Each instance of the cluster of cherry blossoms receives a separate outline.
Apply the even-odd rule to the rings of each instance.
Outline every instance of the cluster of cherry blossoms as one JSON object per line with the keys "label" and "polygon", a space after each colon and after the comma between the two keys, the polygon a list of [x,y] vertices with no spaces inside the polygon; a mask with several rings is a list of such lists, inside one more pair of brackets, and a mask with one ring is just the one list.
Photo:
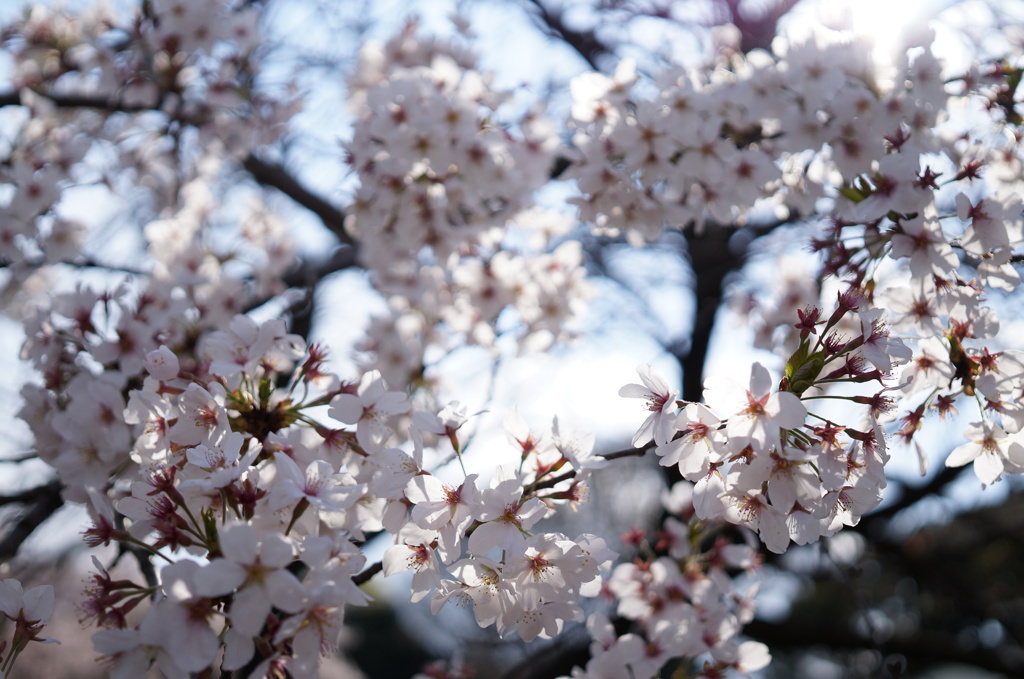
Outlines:
{"label": "cluster of cherry blossoms", "polygon": [[[723,520],[755,530],[769,550],[782,554],[790,543],[808,544],[858,522],[862,515],[879,504],[886,481],[883,469],[890,456],[877,418],[894,408],[885,379],[896,365],[908,362],[912,352],[902,341],[891,336],[876,309],[859,309],[863,302],[854,292],[839,297],[837,310],[826,320],[816,308],[800,315],[801,344],[791,357],[780,385],[773,385],[768,369],[756,362],[746,383],[726,377],[706,380],[703,403],[683,403],[660,376],[641,366],[641,383],[624,386],[619,395],[645,399],[650,414],[632,441],[636,447],[652,445],[661,465],[676,466],[683,479],[693,482],[693,506],[697,517],[704,521]],[[860,428],[834,422],[808,410],[807,402],[830,397],[828,391],[840,385],[862,385],[877,382],[876,393],[841,396],[863,407]],[[852,311],[860,314],[860,333],[844,337],[836,326]]]}
{"label": "cluster of cherry blossoms", "polygon": [[[293,105],[261,93],[254,80],[259,69],[256,8],[229,9],[225,4],[162,0],[144,3],[134,15],[120,16],[102,2],[80,15],[56,7],[34,6],[0,36],[14,67],[4,106],[20,105],[22,109],[5,108],[4,122],[13,133],[6,143],[0,184],[18,188],[0,208],[0,257],[21,280],[49,264],[90,264],[89,227],[71,215],[64,194],[73,195],[75,187],[103,184],[119,200],[137,200],[137,187],[146,187],[146,210],[176,209],[183,186],[197,177],[207,183],[224,159],[243,159],[255,146],[275,140],[293,111]],[[119,173],[130,180],[115,179]]]}
{"label": "cluster of cherry blossoms", "polygon": [[39,635],[54,612],[55,602],[53,587],[49,585],[41,585],[25,591],[17,579],[5,579],[0,582],[0,611],[6,620],[14,623],[14,632],[9,644],[7,639],[0,641],[0,679],[10,675],[19,655],[23,652],[30,642],[52,643],[56,641]]}
{"label": "cluster of cherry blossoms", "polygon": [[[655,77],[656,97],[650,99],[637,96],[651,84],[639,81],[633,62],[623,61],[612,78],[593,72],[573,80],[573,143],[580,157],[567,174],[579,182],[581,216],[608,233],[623,231],[634,244],[657,240],[664,230],[710,219],[724,225],[748,218],[750,210],[763,199],[798,214],[812,213],[827,187],[873,171],[877,162],[883,170],[897,158],[887,156],[887,138],[912,135],[914,144],[928,144],[929,131],[946,99],[937,61],[927,50],[901,66],[888,88],[882,88],[864,47],[854,41],[812,40],[789,46],[780,38],[775,55],[757,51],[704,71],[671,67]],[[901,193],[889,192],[872,202],[899,205]],[[908,162],[904,168],[913,175],[917,168]]]}
{"label": "cluster of cherry blossoms", "polygon": [[[86,487],[95,520],[85,539],[94,546],[120,540],[172,563],[160,569],[160,584],[147,585],[112,579],[98,562],[82,609],[105,629],[96,635],[97,649],[113,660],[113,676],[136,676],[153,662],[168,676],[187,676],[212,666],[223,643],[222,669],[251,671],[253,677],[285,670],[295,677],[316,677],[321,650],[337,643],[346,606],[365,604],[368,598],[356,585],[374,573],[356,545],[381,530],[393,534],[396,542],[381,562],[385,575],[411,569],[414,602],[431,594],[435,612],[452,598],[472,606],[478,623],[527,638],[556,636],[565,621],[582,619],[576,599],[601,593],[601,571],[615,555],[599,537],[528,531],[558,508],[576,501],[586,475],[604,461],[594,458],[590,441],[554,434],[542,446],[514,416],[509,431],[523,452],[520,467],[500,466],[486,485],[473,474],[454,487],[423,470],[424,438],[442,441],[460,455],[458,429],[467,417],[456,403],[436,414],[414,413],[404,438],[397,426],[411,408],[405,393],[388,390],[378,373],[367,373],[359,383],[342,383],[324,371],[322,349],[308,351],[275,320],[259,326],[245,316],[237,316],[226,331],[214,331],[199,339],[196,362],[187,369],[165,345],[147,354],[145,383],[131,393],[123,418],[136,434],[130,458],[138,470],[128,485]],[[133,610],[152,598],[139,623],[128,623]],[[204,558],[203,563],[169,558],[182,551]],[[275,386],[279,376],[290,375],[287,385]],[[413,442],[409,453],[399,447],[404,440]],[[323,422],[312,414],[327,407]],[[572,468],[573,478],[555,472]]]}
{"label": "cluster of cherry blossoms", "polygon": [[510,112],[515,94],[493,89],[490,75],[476,70],[475,56],[454,42],[419,38],[412,23],[385,44],[367,43],[349,83],[352,106],[357,117],[346,157],[359,180],[347,226],[360,244],[360,261],[373,275],[375,287],[389,299],[389,315],[379,318],[364,349],[371,353],[366,367],[379,369],[389,380],[406,383],[421,375],[431,349],[450,348],[456,340],[490,347],[510,323],[498,324],[499,314],[512,308],[518,321],[514,333],[522,346],[541,350],[566,333],[565,326],[580,316],[589,289],[584,280],[580,244],[563,241],[574,220],[533,206],[533,194],[549,180],[557,140],[552,123],[534,108],[514,118]]}
{"label": "cluster of cherry blossoms", "polygon": [[[856,523],[881,501],[891,449],[886,434],[912,444],[927,414],[977,409],[947,466],[972,465],[984,485],[1024,469],[1024,352],[1005,347],[989,292],[1016,289],[1015,251],[1024,237],[1019,150],[983,155],[984,141],[940,118],[952,97],[1020,138],[1010,86],[1021,73],[1005,65],[947,81],[926,45],[881,77],[855,42],[819,40],[731,58],[706,75],[676,67],[655,75],[656,97],[627,61],[610,77],[591,72],[573,81],[571,165],[564,175],[577,183],[579,220],[638,244],[692,223],[743,221],[766,203],[802,214],[825,210],[828,228],[812,245],[839,292],[793,277],[780,280],[777,304],[760,304],[759,343],[776,351],[780,363],[705,382],[703,402],[687,402],[646,366],[619,394],[643,400],[646,419],[622,455],[596,455],[593,434],[533,430],[513,411],[503,425],[517,462],[466,474],[466,407],[443,398],[424,370],[432,357],[469,344],[497,347],[505,331],[526,348],[541,348],[566,334],[589,292],[580,243],[569,239],[577,219],[535,206],[536,192],[555,175],[556,127],[537,110],[512,116],[513,93],[495,91],[470,52],[451,42],[421,38],[412,25],[389,42],[365,47],[349,84],[355,123],[346,158],[359,180],[345,227],[390,311],[372,322],[360,347],[369,353],[360,379],[344,382],[328,368],[326,348],[289,333],[285,321],[244,314],[268,300],[291,301],[284,278],[296,259],[285,225],[257,203],[240,219],[213,197],[225,166],[274,136],[291,109],[257,94],[256,8],[180,0],[152,1],[127,21],[99,9],[84,17],[38,8],[4,36],[16,63],[14,82],[28,117],[7,152],[0,179],[18,187],[1,208],[0,253],[23,286],[24,357],[41,377],[21,390],[38,457],[55,468],[67,500],[87,503],[93,520],[84,538],[91,548],[117,543],[162,566],[146,583],[114,578],[97,558],[81,607],[83,617],[102,628],[93,639],[116,677],[139,677],[154,665],[167,677],[187,677],[217,666],[245,677],[317,677],[322,655],[337,643],[348,608],[370,600],[359,586],[377,574],[411,573],[410,598],[437,613],[450,602],[470,609],[477,624],[526,641],[557,636],[571,623],[587,621],[591,659],[573,678],[654,677],[668,661],[687,658],[705,679],[757,671],[771,659],[764,645],[741,638],[755,611],[756,534],[772,553],[819,540]],[[61,192],[88,173],[87,155],[100,138],[148,184],[161,214],[142,229],[148,265],[108,286],[87,283],[30,300],[31,291],[58,279],[50,264],[83,262],[84,227],[62,216]],[[623,560],[604,537],[548,529],[558,512],[584,503],[591,475],[620,457],[649,451],[682,477],[664,496],[665,514],[654,541],[639,531],[625,539]],[[53,590],[0,582],[0,609],[17,627],[0,667],[4,673],[50,615]],[[391,542],[379,564],[369,564],[363,547],[372,540]],[[229,246],[214,227],[224,220],[241,222]],[[132,130],[151,142],[126,144]]]}

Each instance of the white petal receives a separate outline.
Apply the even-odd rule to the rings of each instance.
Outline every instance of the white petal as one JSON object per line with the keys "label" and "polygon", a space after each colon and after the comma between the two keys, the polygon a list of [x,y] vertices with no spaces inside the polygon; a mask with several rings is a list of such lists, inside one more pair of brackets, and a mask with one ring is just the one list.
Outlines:
{"label": "white petal", "polygon": [[341,394],[333,399],[331,406],[328,412],[329,416],[341,422],[348,424],[354,424],[358,422],[363,413],[364,407],[362,401],[356,396],[349,394]]}
{"label": "white petal", "polygon": [[257,587],[247,587],[236,594],[230,608],[229,617],[233,626],[241,633],[254,636],[260,632],[263,627],[267,617],[271,610],[271,603],[265,592]]}
{"label": "white petal", "polygon": [[255,529],[250,525],[243,523],[232,523],[223,527],[220,532],[220,544],[221,550],[225,557],[237,562],[250,565],[255,562],[257,551],[257,537]]}
{"label": "white petal", "polygon": [[990,485],[1000,478],[1004,470],[1004,466],[1002,458],[993,453],[985,453],[978,456],[974,462],[974,470],[979,479],[986,485]]}
{"label": "white petal", "polygon": [[270,533],[264,536],[260,551],[260,560],[263,564],[272,568],[282,568],[288,565],[293,559],[293,547],[291,541],[285,536],[278,533]]}
{"label": "white petal", "polygon": [[618,394],[620,397],[633,398],[649,398],[652,394],[651,390],[639,384],[632,383],[623,386],[619,389]]}
{"label": "white petal", "polygon": [[54,598],[54,591],[52,585],[43,585],[32,588],[24,594],[23,603],[23,609],[26,620],[45,623],[49,619],[53,612],[55,603]]}
{"label": "white petal", "polygon": [[750,393],[756,398],[760,398],[771,391],[772,387],[772,382],[770,374],[766,368],[759,363],[754,363],[751,370],[750,385]]}
{"label": "white petal", "polygon": [[197,593],[203,596],[220,596],[231,593],[245,582],[248,576],[247,571],[236,562],[228,559],[215,559],[195,574],[195,584]]}
{"label": "white petal", "polygon": [[981,451],[980,446],[973,442],[969,442],[954,449],[947,458],[945,462],[946,467],[961,467],[972,461],[978,456]]}
{"label": "white petal", "polygon": [[272,604],[278,608],[288,613],[295,613],[302,608],[306,594],[305,590],[300,582],[290,571],[282,569],[274,572],[266,576],[266,589]]}

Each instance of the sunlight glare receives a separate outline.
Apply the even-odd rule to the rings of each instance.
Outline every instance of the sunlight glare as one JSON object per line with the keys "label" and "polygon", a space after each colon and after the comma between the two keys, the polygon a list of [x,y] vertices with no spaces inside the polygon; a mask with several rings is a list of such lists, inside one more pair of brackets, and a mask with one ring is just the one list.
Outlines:
{"label": "sunlight glare", "polygon": [[928,5],[936,0],[827,0],[819,5],[819,11],[826,23],[841,25],[851,28],[853,32],[871,41],[874,46],[874,58],[882,63],[894,63],[906,45],[905,34],[916,32],[926,27],[929,14]]}

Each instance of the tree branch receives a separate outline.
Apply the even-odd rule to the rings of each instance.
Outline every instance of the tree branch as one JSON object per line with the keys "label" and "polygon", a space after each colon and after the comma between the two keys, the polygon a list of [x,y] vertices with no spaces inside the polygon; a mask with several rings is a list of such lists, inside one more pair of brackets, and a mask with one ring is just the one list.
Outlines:
{"label": "tree branch", "polygon": [[[345,212],[304,186],[280,165],[268,162],[251,154],[242,161],[242,166],[260,185],[275,188],[318,216],[327,228],[338,237],[341,242],[348,245],[355,244],[344,228]],[[125,103],[115,98],[80,95],[37,94],[58,108],[90,108],[109,112],[134,113],[156,110],[155,106]],[[0,107],[26,105],[21,91],[0,92]]]}
{"label": "tree branch", "polygon": [[879,644],[858,636],[842,625],[802,625],[798,627],[787,621],[779,624],[769,623],[762,620],[755,620],[744,626],[744,633],[767,644],[773,649],[805,649],[815,646],[823,646],[833,650],[876,650],[885,655],[902,655],[911,660],[915,671],[931,666],[948,663],[964,664],[1011,676],[1021,676],[1024,671],[1024,651],[1014,646],[965,649],[955,636],[936,632],[907,638],[894,638]]}
{"label": "tree branch", "polygon": [[55,479],[47,484],[37,487],[14,496],[9,502],[16,502],[26,504],[28,509],[21,515],[16,523],[0,542],[0,562],[13,558],[23,543],[38,527],[64,505],[61,493],[62,486],[59,481]]}
{"label": "tree branch", "polygon": [[356,243],[344,228],[345,212],[302,185],[280,165],[262,160],[255,155],[251,154],[242,161],[242,165],[259,184],[277,189],[302,206],[314,213],[323,223],[343,244],[355,247]]}
{"label": "tree branch", "polygon": [[352,581],[357,585],[361,585],[368,581],[383,569],[382,562],[376,562],[357,575],[353,576]]}
{"label": "tree branch", "polygon": [[551,37],[560,40],[579,54],[591,68],[597,71],[602,71],[597,62],[601,56],[614,53],[607,45],[597,37],[595,31],[580,31],[566,26],[563,19],[564,12],[553,12],[542,0],[529,0],[538,10],[534,13],[545,32]]}
{"label": "tree branch", "polygon": [[741,0],[717,0],[714,6],[718,9],[719,25],[732,24],[739,30],[741,36],[740,48],[744,53],[748,53],[755,49],[770,49],[772,42],[777,34],[777,25],[779,20],[796,6],[802,0],[778,0],[767,8],[764,12],[753,16],[740,8]]}
{"label": "tree branch", "polygon": [[910,507],[926,497],[936,495],[967,471],[971,470],[970,466],[956,468],[946,467],[927,482],[919,486],[904,486],[898,501],[864,517],[864,521],[874,526],[893,517],[898,513]]}

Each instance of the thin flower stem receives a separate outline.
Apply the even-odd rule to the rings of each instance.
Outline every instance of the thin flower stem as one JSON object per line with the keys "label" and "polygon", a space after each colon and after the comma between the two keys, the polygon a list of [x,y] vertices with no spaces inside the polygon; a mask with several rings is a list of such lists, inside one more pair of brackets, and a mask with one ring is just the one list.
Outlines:
{"label": "thin flower stem", "polygon": [[150,545],[130,535],[123,539],[131,544],[135,544],[149,553],[162,558],[169,563],[174,563],[174,561],[164,554]]}

